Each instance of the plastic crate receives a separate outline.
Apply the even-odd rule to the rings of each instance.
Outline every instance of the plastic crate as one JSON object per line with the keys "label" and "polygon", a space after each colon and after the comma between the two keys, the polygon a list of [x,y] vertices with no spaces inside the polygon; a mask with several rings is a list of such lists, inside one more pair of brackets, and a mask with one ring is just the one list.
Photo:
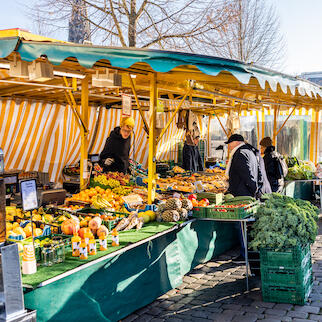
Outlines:
{"label": "plastic crate", "polygon": [[261,279],[263,284],[277,285],[284,286],[296,286],[305,284],[308,279],[312,274],[312,267],[310,258],[306,263],[305,267],[291,268],[286,269],[277,267],[271,267],[261,266]]}
{"label": "plastic crate", "polygon": [[192,211],[192,217],[197,218],[207,218],[207,211],[208,207],[194,207]]}
{"label": "plastic crate", "polygon": [[311,274],[308,281],[304,285],[298,286],[292,286],[286,287],[288,286],[270,285],[262,284],[262,296],[264,302],[287,303],[291,304],[304,305],[308,298],[312,289],[313,282],[313,278]]}
{"label": "plastic crate", "polygon": [[257,210],[260,204],[258,200],[254,202],[249,204],[242,207],[232,208],[228,208],[224,206],[216,205],[218,206],[209,206],[207,210],[207,216],[208,218],[229,219],[243,219],[251,215],[252,214],[256,213]]}
{"label": "plastic crate", "polygon": [[265,265],[273,267],[277,267],[292,268],[301,266],[305,265],[306,258],[310,256],[310,243],[302,246],[300,245],[291,248],[287,248],[282,250],[276,251],[274,249],[264,248],[260,249],[260,255],[261,265]]}

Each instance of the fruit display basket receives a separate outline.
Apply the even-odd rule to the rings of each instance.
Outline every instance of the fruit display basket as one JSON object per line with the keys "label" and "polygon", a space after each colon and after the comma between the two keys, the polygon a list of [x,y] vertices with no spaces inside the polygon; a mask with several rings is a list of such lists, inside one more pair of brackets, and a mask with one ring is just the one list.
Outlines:
{"label": "fruit display basket", "polygon": [[292,268],[300,266],[305,267],[307,260],[311,259],[311,255],[310,244],[304,245],[297,245],[297,246],[276,251],[274,249],[266,248],[260,248],[260,255],[261,265],[271,266],[272,267],[276,266],[277,267]]}
{"label": "fruit display basket", "polygon": [[238,205],[216,205],[208,206],[207,208],[207,212],[206,214],[207,218],[228,219],[243,219],[255,213],[259,207],[260,203],[259,201],[256,201],[246,205],[236,206]]}

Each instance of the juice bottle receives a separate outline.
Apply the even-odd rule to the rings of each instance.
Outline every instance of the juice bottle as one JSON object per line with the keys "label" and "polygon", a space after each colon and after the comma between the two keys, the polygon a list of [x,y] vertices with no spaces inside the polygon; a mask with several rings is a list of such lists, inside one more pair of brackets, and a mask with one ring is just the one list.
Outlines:
{"label": "juice bottle", "polygon": [[111,232],[112,238],[112,246],[119,246],[119,234],[116,229],[113,229],[112,234]]}
{"label": "juice bottle", "polygon": [[96,255],[97,251],[96,253],[96,242],[94,238],[94,237],[90,239],[89,242],[89,255]]}
{"label": "juice bottle", "polygon": [[79,249],[81,241],[81,238],[76,234],[75,233],[71,240],[72,244],[72,256],[75,257],[79,257],[80,255]]}
{"label": "juice bottle", "polygon": [[88,246],[89,242],[90,238],[91,239],[92,234],[90,230],[91,229],[87,229],[85,233],[84,234],[84,240],[87,246]]}
{"label": "juice bottle", "polygon": [[101,233],[99,236],[100,250],[101,251],[106,251],[107,249],[107,237],[105,233]]}
{"label": "juice bottle", "polygon": [[82,259],[88,259],[88,252],[87,245],[85,241],[86,240],[82,240],[80,244],[79,251],[80,255],[79,258]]}

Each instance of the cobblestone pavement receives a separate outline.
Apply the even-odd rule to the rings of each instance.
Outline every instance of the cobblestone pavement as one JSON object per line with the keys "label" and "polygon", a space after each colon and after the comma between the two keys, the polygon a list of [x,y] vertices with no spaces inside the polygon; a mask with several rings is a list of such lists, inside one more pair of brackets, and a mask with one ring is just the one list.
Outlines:
{"label": "cobblestone pavement", "polygon": [[191,321],[200,322],[219,321],[247,322],[260,321],[272,322],[285,321],[303,322],[308,321],[322,321],[322,223],[320,219],[320,230],[316,241],[312,248],[312,258],[314,281],[313,289],[307,304],[303,306],[265,302],[262,301],[259,277],[250,277],[250,292],[246,293],[245,266],[232,263],[231,258],[236,254],[236,250],[230,251],[209,262],[198,266],[183,278],[183,283],[178,287],[170,291],[145,307],[138,310],[127,317],[121,322],[145,322],[149,321],[154,322],[168,321],[172,322]]}

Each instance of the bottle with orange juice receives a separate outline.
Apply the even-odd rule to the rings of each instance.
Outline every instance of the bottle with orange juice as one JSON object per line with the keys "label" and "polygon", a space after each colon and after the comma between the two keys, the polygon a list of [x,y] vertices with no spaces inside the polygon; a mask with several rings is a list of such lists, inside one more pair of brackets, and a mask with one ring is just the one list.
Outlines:
{"label": "bottle with orange juice", "polygon": [[97,251],[96,246],[96,242],[94,238],[94,237],[90,239],[89,242],[89,255],[96,255]]}
{"label": "bottle with orange juice", "polygon": [[114,228],[111,234],[112,236],[112,246],[119,246],[119,234],[117,230],[115,229]]}
{"label": "bottle with orange juice", "polygon": [[101,233],[99,236],[100,250],[101,251],[106,251],[108,246],[107,245],[107,237],[105,233]]}
{"label": "bottle with orange juice", "polygon": [[91,231],[89,230],[91,229],[86,229],[85,233],[84,234],[84,240],[87,246],[89,245],[89,240],[91,239],[92,235]]}
{"label": "bottle with orange juice", "polygon": [[80,248],[81,238],[75,233],[71,239],[72,245],[72,256],[74,257],[78,257],[80,256],[80,252],[79,250]]}
{"label": "bottle with orange juice", "polygon": [[80,244],[79,251],[80,255],[79,258],[82,259],[88,259],[88,252],[87,245],[85,241],[86,240],[82,240]]}

